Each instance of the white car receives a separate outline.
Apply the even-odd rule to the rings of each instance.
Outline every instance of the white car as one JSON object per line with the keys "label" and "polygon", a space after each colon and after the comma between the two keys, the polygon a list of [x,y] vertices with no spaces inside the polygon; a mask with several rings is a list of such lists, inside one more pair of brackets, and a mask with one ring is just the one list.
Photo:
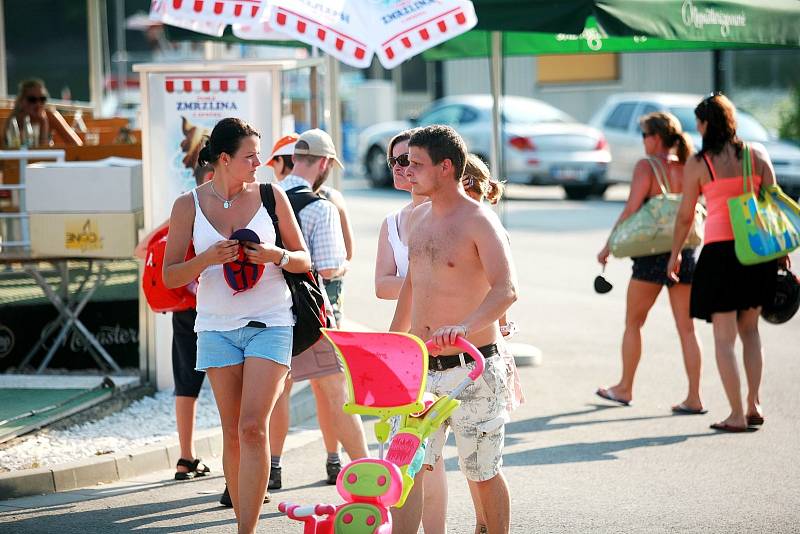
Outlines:
{"label": "white car", "polygon": [[[612,156],[612,162],[609,169],[609,177],[612,181],[630,182],[635,162],[644,155],[639,118],[651,112],[666,111],[676,116],[684,129],[692,138],[696,151],[702,146],[702,138],[697,130],[694,109],[702,99],[702,95],[667,93],[623,93],[611,96],[590,121],[591,125],[602,130],[608,141]],[[766,149],[773,163],[778,182],[787,193],[794,196],[800,195],[800,148],[792,144],[775,138],[751,115],[737,109],[737,133],[743,141],[761,143]]]}
{"label": "white car", "polygon": [[[534,99],[508,96],[502,100],[505,171],[502,178],[515,183],[546,185],[562,185],[568,198],[583,199],[590,195],[602,195],[607,187],[606,172],[610,157],[606,142],[601,132],[578,121],[553,106]],[[391,137],[403,130],[416,126],[439,124],[449,125],[456,129],[466,142],[468,150],[489,161],[492,139],[492,100],[490,95],[463,95],[443,98],[434,102],[416,119],[383,123],[365,129],[359,137],[358,155],[373,186],[386,186],[392,183],[386,160],[386,148]]]}

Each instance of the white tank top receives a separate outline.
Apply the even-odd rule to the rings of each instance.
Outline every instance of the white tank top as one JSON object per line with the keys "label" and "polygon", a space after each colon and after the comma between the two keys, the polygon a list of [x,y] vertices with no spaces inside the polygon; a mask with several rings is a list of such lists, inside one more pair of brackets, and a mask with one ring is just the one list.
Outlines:
{"label": "white tank top", "polygon": [[392,248],[395,261],[397,268],[397,276],[404,278],[407,276],[409,262],[408,255],[408,246],[401,241],[399,233],[400,214],[402,210],[387,215],[386,221],[387,223],[388,239]]}
{"label": "white tank top", "polygon": [[[206,331],[230,331],[246,326],[249,321],[257,321],[269,326],[294,326],[294,318],[291,308],[291,295],[280,268],[272,263],[267,263],[257,283],[250,289],[236,293],[225,281],[222,264],[213,265],[205,269],[200,275],[197,291],[197,317],[194,328],[195,332]],[[193,229],[193,241],[195,250],[198,255],[217,242],[229,238],[220,234],[211,224],[205,216],[200,207],[196,190],[192,190],[195,203],[195,215]],[[245,228],[253,230],[259,237],[262,243],[275,244],[275,232],[271,217],[262,205]]]}

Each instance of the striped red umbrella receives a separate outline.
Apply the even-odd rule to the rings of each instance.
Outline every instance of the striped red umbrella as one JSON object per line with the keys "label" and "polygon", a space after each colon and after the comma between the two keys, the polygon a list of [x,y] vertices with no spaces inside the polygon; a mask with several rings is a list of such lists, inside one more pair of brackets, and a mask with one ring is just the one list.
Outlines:
{"label": "striped red umbrella", "polygon": [[246,39],[293,39],[317,47],[343,62],[356,67],[368,67],[376,53],[384,67],[391,68],[428,49],[469,30],[478,23],[471,0],[435,0],[421,1],[399,0],[328,0],[324,2],[309,2],[305,0],[154,0],[150,12],[168,25],[205,24],[209,33],[232,23],[236,36]]}

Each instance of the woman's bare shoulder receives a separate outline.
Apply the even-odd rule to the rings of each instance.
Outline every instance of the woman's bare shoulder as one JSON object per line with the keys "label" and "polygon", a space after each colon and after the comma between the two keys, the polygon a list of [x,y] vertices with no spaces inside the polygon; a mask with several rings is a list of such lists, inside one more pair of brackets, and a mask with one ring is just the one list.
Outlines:
{"label": "woman's bare shoulder", "polygon": [[326,187],[325,190],[325,194],[328,200],[338,207],[345,205],[345,200],[343,194],[338,190],[332,187]]}
{"label": "woman's bare shoulder", "polygon": [[753,142],[748,144],[750,147],[754,163],[759,162],[765,162],[770,161],[769,155],[764,145],[757,142]]}
{"label": "woman's bare shoulder", "polygon": [[192,190],[185,192],[177,197],[173,205],[173,212],[177,212],[181,213],[194,210],[194,206],[195,202],[194,197]]}
{"label": "woman's bare shoulder", "polygon": [[707,167],[705,163],[703,155],[698,152],[688,157],[683,167],[685,173],[690,172],[696,171],[699,169],[706,169]]}
{"label": "woman's bare shoulder", "polygon": [[638,160],[633,168],[632,181],[648,181],[652,179],[654,175],[651,159],[649,156]]}
{"label": "woman's bare shoulder", "polygon": [[410,213],[414,216],[422,215],[426,214],[430,211],[431,205],[431,201],[427,201],[415,206],[411,205]]}

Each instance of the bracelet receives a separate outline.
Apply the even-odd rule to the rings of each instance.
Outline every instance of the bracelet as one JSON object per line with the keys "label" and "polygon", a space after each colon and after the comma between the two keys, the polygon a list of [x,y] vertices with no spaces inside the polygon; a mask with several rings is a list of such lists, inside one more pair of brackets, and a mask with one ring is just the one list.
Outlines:
{"label": "bracelet", "polygon": [[515,322],[510,321],[505,325],[501,325],[499,329],[501,334],[505,337],[510,337],[516,334],[519,330]]}

